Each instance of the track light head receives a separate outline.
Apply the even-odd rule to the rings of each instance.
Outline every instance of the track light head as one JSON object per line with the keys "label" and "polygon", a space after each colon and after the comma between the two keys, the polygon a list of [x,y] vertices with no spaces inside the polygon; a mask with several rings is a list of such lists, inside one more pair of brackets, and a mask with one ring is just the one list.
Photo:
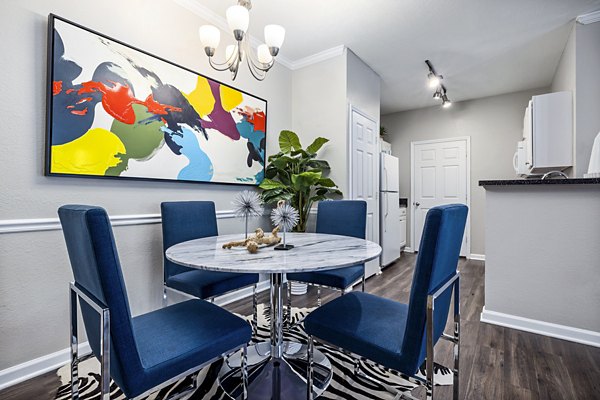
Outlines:
{"label": "track light head", "polygon": [[441,83],[441,81],[442,77],[440,76],[435,75],[432,71],[428,74],[429,86],[430,88],[434,88],[438,87]]}
{"label": "track light head", "polygon": [[442,94],[440,89],[438,86],[438,88],[433,95],[433,98],[436,99],[442,99]]}
{"label": "track light head", "polygon": [[442,107],[447,108],[451,106],[452,104],[452,103],[448,98],[446,94],[445,93],[442,97]]}

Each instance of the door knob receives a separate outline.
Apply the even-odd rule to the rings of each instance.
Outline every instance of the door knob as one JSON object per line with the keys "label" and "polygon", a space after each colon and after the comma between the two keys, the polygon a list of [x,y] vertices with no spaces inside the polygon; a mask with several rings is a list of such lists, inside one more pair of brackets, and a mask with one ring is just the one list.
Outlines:
{"label": "door knob", "polygon": [[420,204],[421,203],[417,202],[412,203],[417,207],[421,206],[420,205]]}

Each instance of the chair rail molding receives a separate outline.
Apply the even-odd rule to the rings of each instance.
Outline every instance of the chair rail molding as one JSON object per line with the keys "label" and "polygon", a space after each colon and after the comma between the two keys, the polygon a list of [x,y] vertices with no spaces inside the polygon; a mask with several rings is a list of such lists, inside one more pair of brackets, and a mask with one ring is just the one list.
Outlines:
{"label": "chair rail molding", "polygon": [[[18,219],[0,220],[0,234],[44,231],[61,230],[60,222],[58,217],[54,218]],[[110,217],[112,226],[127,226],[136,225],[157,224],[161,223],[161,214],[132,214],[130,215],[115,215]],[[235,218],[235,214],[233,210],[222,210],[216,212],[217,219],[224,219]]]}

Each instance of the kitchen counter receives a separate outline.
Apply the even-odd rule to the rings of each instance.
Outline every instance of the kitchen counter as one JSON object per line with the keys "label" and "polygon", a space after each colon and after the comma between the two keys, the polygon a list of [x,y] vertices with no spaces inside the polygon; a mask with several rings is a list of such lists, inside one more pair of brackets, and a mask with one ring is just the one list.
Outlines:
{"label": "kitchen counter", "polygon": [[486,196],[485,227],[485,305],[480,320],[486,322],[600,347],[600,314],[597,309],[600,302],[600,190],[600,179],[585,179],[481,181]]}
{"label": "kitchen counter", "polygon": [[560,179],[555,178],[546,180],[538,179],[518,179],[496,180],[479,180],[479,186],[494,186],[527,185],[579,185],[600,184],[600,178],[578,178]]}

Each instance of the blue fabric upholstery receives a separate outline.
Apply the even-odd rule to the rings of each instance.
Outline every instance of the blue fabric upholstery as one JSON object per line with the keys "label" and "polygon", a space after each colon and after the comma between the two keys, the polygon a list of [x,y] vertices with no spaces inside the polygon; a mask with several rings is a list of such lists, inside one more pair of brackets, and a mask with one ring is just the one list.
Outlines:
{"label": "blue fabric upholstery", "polygon": [[[386,299],[363,293],[351,293],[333,300],[309,314],[304,322],[307,333],[371,359],[383,365],[409,375],[414,375],[425,358],[425,333],[427,296],[435,291],[455,275],[465,226],[468,208],[463,205],[446,205],[430,209],[427,215],[413,277],[409,306]],[[436,301],[434,312],[434,344],[438,340],[442,333],[447,320],[452,291],[450,286]]]}
{"label": "blue fabric upholstery", "polygon": [[[102,208],[88,206],[68,205],[60,208],[58,212],[64,234],[76,285],[109,308],[110,316],[111,358],[110,372],[112,377],[127,397],[134,397],[181,373],[248,342],[251,337],[251,328],[245,321],[218,307],[200,300],[191,300],[144,315],[132,319],[124,281],[111,227],[107,214]],[[98,358],[100,353],[99,316],[95,311],[81,302],[85,329],[93,352]]]}
{"label": "blue fabric upholstery", "polygon": [[[366,218],[367,206],[365,201],[359,200],[339,200],[337,201],[323,201],[318,204],[316,230],[317,233],[331,234],[349,236],[364,239],[366,231]],[[364,263],[359,265],[331,270],[320,271],[307,273],[293,273],[287,274],[288,280],[327,286],[340,289],[345,289],[358,280],[364,275]]]}
{"label": "blue fabric upholstery", "polygon": [[[163,239],[163,252],[173,245],[190,240],[218,235],[216,215],[214,201],[187,201],[185,202],[163,202],[161,206]],[[173,263],[164,256],[164,279],[165,285],[172,288],[203,299],[211,298],[233,290],[257,283],[259,279],[259,274],[246,274],[214,272],[190,268]]]}

